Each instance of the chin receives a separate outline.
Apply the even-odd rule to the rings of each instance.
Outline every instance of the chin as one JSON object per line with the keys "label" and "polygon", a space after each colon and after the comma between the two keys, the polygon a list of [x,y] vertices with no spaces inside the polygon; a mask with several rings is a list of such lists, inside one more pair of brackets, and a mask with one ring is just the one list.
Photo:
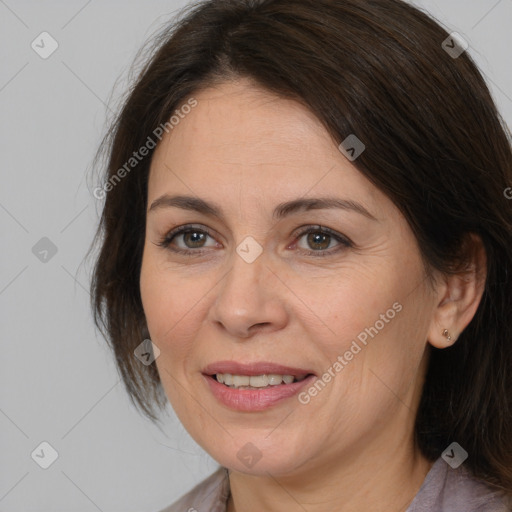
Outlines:
{"label": "chin", "polygon": [[222,461],[218,462],[223,466],[228,468],[231,470],[248,475],[268,477],[270,475],[277,477],[287,476],[295,473],[296,469],[296,463],[291,464],[289,460],[264,460],[264,457],[250,467],[236,458],[229,458],[224,457]]}
{"label": "chin", "polygon": [[278,450],[275,444],[266,439],[266,446],[262,446],[263,440],[258,443],[258,441],[253,442],[244,438],[241,442],[236,442],[236,447],[218,445],[212,450],[205,448],[212,457],[221,465],[235,471],[249,475],[260,476],[267,476],[270,474],[274,476],[285,476],[293,474],[297,471],[300,466],[304,464],[304,452],[299,459],[291,455],[301,451],[294,446],[287,447],[281,443]]}

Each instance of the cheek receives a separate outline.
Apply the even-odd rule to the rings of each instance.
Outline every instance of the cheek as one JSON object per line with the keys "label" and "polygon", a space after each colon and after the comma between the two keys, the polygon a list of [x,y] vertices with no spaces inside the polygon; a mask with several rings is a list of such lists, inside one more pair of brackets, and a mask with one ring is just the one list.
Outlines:
{"label": "cheek", "polygon": [[337,381],[339,399],[352,409],[356,416],[364,418],[384,416],[388,417],[406,405],[411,407],[414,393],[422,384],[418,379],[422,361],[425,354],[426,339],[429,323],[429,304],[420,290],[418,293],[392,293],[381,302],[381,306],[365,313],[366,325],[360,324],[353,328],[343,347],[343,358],[348,361],[341,374],[342,378]]}
{"label": "cheek", "polygon": [[425,338],[430,318],[430,303],[420,265],[413,261],[406,262],[398,258],[387,265],[343,272],[345,276],[327,284],[317,280],[301,291],[322,320],[321,330],[316,335],[310,330],[310,334],[325,366],[324,372],[338,363],[331,371],[337,376],[330,381],[335,389],[336,401],[361,412],[361,407],[385,403],[393,399],[394,393],[406,392],[420,363],[425,347]]}
{"label": "cheek", "polygon": [[304,330],[317,329],[316,333],[310,332],[311,338],[328,349],[332,357],[348,350],[353,338],[380,319],[380,314],[385,314],[393,305],[400,295],[398,280],[391,270],[381,265],[377,268],[340,268],[333,277],[333,272],[315,278],[296,276],[289,280],[289,286],[293,289],[297,305],[296,312],[300,311]]}
{"label": "cheek", "polygon": [[[196,313],[197,307],[207,288],[195,279],[184,277],[185,273],[177,271],[162,263],[161,258],[151,249],[144,253],[142,264],[140,280],[140,289],[143,308],[153,342],[166,345],[178,338],[175,331],[183,330],[182,325],[188,323],[190,328],[191,320]],[[179,336],[181,346],[183,343],[182,332]],[[190,334],[190,329],[185,329],[186,332]]]}
{"label": "cheek", "polygon": [[151,258],[145,255],[142,264],[140,280],[140,286],[141,298],[144,311],[148,326],[153,342],[158,343],[165,331],[165,328],[169,329],[168,320],[175,310],[172,299],[172,295],[169,291],[165,277],[156,266],[152,265]]}
{"label": "cheek", "polygon": [[185,408],[186,398],[181,387],[188,381],[191,375],[196,375],[198,370],[198,342],[202,337],[199,330],[205,326],[204,321],[208,306],[209,294],[215,286],[215,279],[206,272],[196,276],[164,261],[161,254],[150,248],[143,256],[140,279],[141,298],[151,340],[160,350],[160,354],[156,361],[156,366],[171,404],[178,410]]}
{"label": "cheek", "polygon": [[177,273],[173,272],[159,261],[156,255],[150,250],[144,253],[141,270],[140,281],[140,290],[143,307],[151,340],[160,350],[160,354],[155,363],[168,399],[175,411],[179,413],[182,422],[187,422],[187,403],[182,391],[182,387],[185,381],[185,363],[192,348],[192,339],[194,335],[191,328],[195,323],[193,319],[194,310],[192,305],[197,302],[189,288],[194,287],[194,279],[187,283],[177,277]]}

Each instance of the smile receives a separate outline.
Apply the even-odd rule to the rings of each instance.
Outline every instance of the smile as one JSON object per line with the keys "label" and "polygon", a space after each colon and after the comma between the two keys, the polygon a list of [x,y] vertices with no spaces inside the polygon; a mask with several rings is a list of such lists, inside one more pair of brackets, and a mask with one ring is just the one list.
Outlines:
{"label": "smile", "polygon": [[203,371],[203,377],[209,390],[218,402],[233,410],[249,412],[261,411],[270,408],[278,403],[299,393],[302,388],[310,384],[317,377],[310,371],[266,362],[247,364],[243,364],[230,361],[224,361],[209,365]]}

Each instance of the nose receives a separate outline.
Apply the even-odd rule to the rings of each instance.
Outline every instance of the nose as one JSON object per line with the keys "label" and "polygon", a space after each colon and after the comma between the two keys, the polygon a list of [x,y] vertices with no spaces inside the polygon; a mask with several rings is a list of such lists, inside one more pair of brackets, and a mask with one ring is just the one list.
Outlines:
{"label": "nose", "polygon": [[227,273],[215,289],[217,294],[209,312],[209,320],[234,338],[247,338],[258,332],[272,332],[283,328],[287,323],[288,315],[284,301],[284,295],[286,288],[268,266],[264,251],[254,262],[248,263],[236,253],[233,254],[233,263]]}

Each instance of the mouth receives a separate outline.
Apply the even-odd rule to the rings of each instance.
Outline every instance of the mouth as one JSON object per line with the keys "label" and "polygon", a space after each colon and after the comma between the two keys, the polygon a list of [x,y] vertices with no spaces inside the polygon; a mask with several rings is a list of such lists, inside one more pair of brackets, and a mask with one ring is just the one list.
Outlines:
{"label": "mouth", "polygon": [[225,361],[212,364],[205,368],[202,372],[210,390],[217,400],[227,407],[240,411],[260,411],[272,406],[281,401],[294,395],[307,384],[312,382],[317,376],[311,371],[298,368],[294,368],[267,362],[248,364],[236,363],[232,361]]}
{"label": "mouth", "polygon": [[295,382],[299,382],[314,374],[311,370],[307,370],[300,368],[296,368],[269,362],[258,362],[246,364],[233,361],[220,361],[209,365],[203,370],[203,374],[213,378],[218,382],[232,388],[242,389],[243,388],[258,389],[285,384],[291,384]]}
{"label": "mouth", "polygon": [[299,375],[268,374],[256,375],[237,375],[226,373],[219,373],[208,376],[229,388],[245,390],[251,389],[256,390],[269,388],[273,386],[288,385],[296,382],[300,382],[313,374]]}

